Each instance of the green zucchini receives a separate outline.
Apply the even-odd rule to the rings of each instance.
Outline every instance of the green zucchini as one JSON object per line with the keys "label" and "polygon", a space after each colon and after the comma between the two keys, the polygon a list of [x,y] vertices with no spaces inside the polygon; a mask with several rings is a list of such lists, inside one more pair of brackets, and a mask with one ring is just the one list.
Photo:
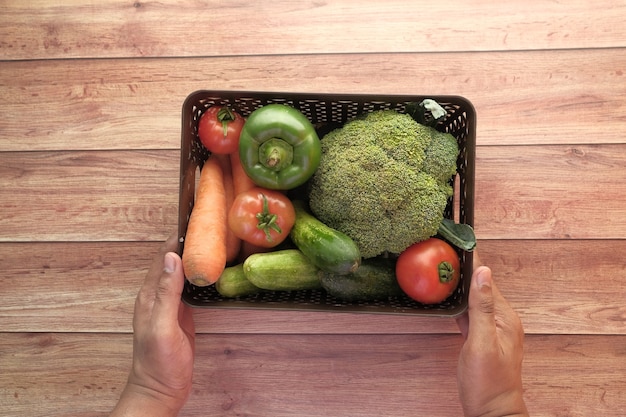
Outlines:
{"label": "green zucchini", "polygon": [[295,290],[317,289],[321,288],[320,277],[319,275],[320,271],[299,249],[286,249],[277,251],[263,253],[259,253],[251,255],[244,261],[243,268],[245,276],[253,285],[266,290],[288,291]]}
{"label": "green zucchini", "polygon": [[389,259],[383,258],[370,258],[363,261],[361,265],[355,272],[345,275],[338,275],[326,272],[321,275],[321,282],[322,286],[329,295],[348,302],[361,301],[384,300],[390,297],[399,296],[403,294],[395,275],[395,262]]}
{"label": "green zucchini", "polygon": [[238,264],[233,266],[225,268],[222,274],[215,284],[215,287],[218,293],[224,297],[231,298],[240,297],[258,293],[262,290],[250,282],[246,277],[244,273],[243,264]]}
{"label": "green zucchini", "polygon": [[296,214],[295,222],[290,233],[291,240],[317,267],[327,272],[342,275],[356,271],[361,263],[361,257],[359,249],[355,242],[348,236],[341,232],[327,226],[307,211],[303,201],[293,201]]}

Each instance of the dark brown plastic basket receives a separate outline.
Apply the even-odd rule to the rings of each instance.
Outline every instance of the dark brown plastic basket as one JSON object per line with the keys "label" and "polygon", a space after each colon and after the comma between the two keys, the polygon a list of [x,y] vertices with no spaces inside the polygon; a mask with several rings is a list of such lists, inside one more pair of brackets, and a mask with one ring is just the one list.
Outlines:
{"label": "dark brown plastic basket", "polygon": [[[188,96],[183,105],[182,116],[179,217],[179,254],[182,254],[187,225],[193,206],[197,173],[209,155],[198,140],[197,131],[198,120],[205,110],[214,105],[229,105],[246,117],[257,108],[272,103],[283,103],[299,109],[317,128],[341,124],[363,113],[381,109],[394,109],[404,113],[407,103],[420,102],[426,98],[434,99],[447,110],[447,115],[437,126],[438,130],[449,132],[457,138],[461,150],[458,161],[458,174],[455,180],[455,195],[450,199],[445,216],[473,226],[474,210],[474,177],[476,126],[475,110],[469,101],[459,96],[374,95],[358,95],[221,91],[197,91]],[[433,305],[423,305],[405,297],[398,297],[372,302],[344,302],[328,295],[322,290],[264,292],[253,296],[231,299],[221,297],[213,285],[206,287],[198,287],[186,282],[182,297],[185,302],[195,307],[295,310],[385,314],[403,314],[452,317],[463,313],[467,307],[467,298],[473,263],[472,253],[459,251],[462,266],[460,286],[444,303]]]}

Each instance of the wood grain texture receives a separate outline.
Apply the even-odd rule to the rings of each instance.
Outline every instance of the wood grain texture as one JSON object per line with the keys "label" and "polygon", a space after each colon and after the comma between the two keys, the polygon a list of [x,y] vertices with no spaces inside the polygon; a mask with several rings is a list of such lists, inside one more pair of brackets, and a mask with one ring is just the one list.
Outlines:
{"label": "wood grain texture", "polygon": [[26,8],[19,0],[3,1],[4,12],[0,18],[0,57],[7,59],[87,58],[91,57],[216,56],[373,52],[425,52],[458,51],[596,48],[622,46],[626,35],[622,18],[626,12],[625,2],[604,0],[593,2],[579,0],[562,3],[549,1],[515,2],[499,5],[484,0],[417,3],[399,0],[385,1],[308,1],[294,2],[286,0],[268,2],[192,1],[128,1],[112,0],[95,3],[84,0],[75,0],[59,5],[41,1]]}
{"label": "wood grain texture", "polygon": [[[202,334],[197,337],[197,357],[192,395],[180,416],[200,416],[317,417],[321,415],[389,417],[419,415],[448,417],[461,415],[455,379],[457,357],[461,342],[460,335],[281,335]],[[0,397],[5,415],[37,415],[73,417],[106,416],[121,392],[130,363],[132,344],[131,335],[108,335],[105,343],[99,335],[54,333],[22,334],[3,333],[0,342],[1,352]],[[524,375],[529,410],[532,416],[621,416],[626,406],[626,398],[622,389],[625,370],[625,336],[596,336],[527,336]],[[571,365],[585,362],[585,367]]]}
{"label": "wood grain texture", "polygon": [[[133,299],[161,242],[174,231],[177,220],[181,107],[186,96],[199,89],[339,93],[463,95],[475,105],[477,116],[476,228],[481,259],[493,269],[498,286],[522,318],[527,335],[524,381],[531,416],[623,416],[626,410],[626,309],[623,302],[626,296],[626,79],[626,1],[546,0],[496,2],[483,0],[436,2],[354,0],[246,2],[214,0],[106,1],[71,0],[62,2],[5,0],[0,3],[0,367],[0,415],[107,416],[123,387],[131,361]],[[181,416],[460,416],[454,374],[461,339],[454,320],[338,313],[198,309],[194,313],[199,338],[193,392]]]}
{"label": "wood grain texture", "polygon": [[[3,230],[0,241],[65,241],[165,240],[177,226],[179,151],[159,151],[4,152],[0,154],[0,208],[0,225]],[[619,239],[626,236],[626,144],[609,145],[501,146],[478,147],[477,152],[475,232],[483,239],[600,238]]]}
{"label": "wood grain texture", "polygon": [[2,212],[0,224],[4,232],[1,240],[32,241],[56,240],[61,241],[163,240],[176,230],[178,212],[179,166],[180,153],[176,151],[104,151],[100,152],[46,152],[2,153],[0,157],[6,158],[1,164],[3,172],[0,195]]}
{"label": "wood grain texture", "polygon": [[184,99],[195,90],[290,91],[294,92],[462,95],[474,104],[477,116],[477,140],[479,145],[497,145],[623,143],[626,126],[626,103],[620,98],[626,96],[626,48],[593,50],[535,51],[508,53],[471,53],[336,55],[299,55],[135,60],[125,60],[37,61],[2,62],[0,69],[0,113],[5,116],[0,121],[0,151],[134,149],[176,149],[180,146],[181,110]]}
{"label": "wood grain texture", "polygon": [[[22,332],[130,332],[134,299],[160,243],[156,242],[64,242],[53,243],[36,242],[32,243],[0,243],[0,289],[0,320],[3,331]],[[520,315],[528,334],[626,334],[626,308],[623,301],[626,297],[626,262],[617,254],[626,253],[626,240],[551,240],[479,240],[478,250],[483,263],[491,267],[500,289]],[[459,333],[453,320],[380,315],[312,312],[291,312],[267,310],[194,309],[198,333],[323,334],[340,334],[348,332],[355,334],[370,334]]]}
{"label": "wood grain texture", "polygon": [[626,234],[626,147],[622,145],[576,145],[564,146],[486,147],[477,149],[476,197],[475,204],[477,211],[475,225],[477,234],[485,239],[515,238],[520,239],[536,238],[553,239],[625,238]]}

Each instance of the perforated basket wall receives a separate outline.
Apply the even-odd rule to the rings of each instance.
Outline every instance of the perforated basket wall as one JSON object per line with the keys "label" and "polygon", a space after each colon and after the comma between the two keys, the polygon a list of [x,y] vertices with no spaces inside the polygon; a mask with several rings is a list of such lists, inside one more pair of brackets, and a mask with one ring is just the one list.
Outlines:
{"label": "perforated basket wall", "polygon": [[[209,155],[197,137],[197,127],[199,118],[206,109],[214,105],[229,105],[246,117],[257,108],[272,103],[287,104],[302,111],[316,127],[341,124],[363,113],[381,109],[393,109],[404,112],[408,103],[421,101],[426,98],[434,99],[446,109],[447,115],[437,126],[438,130],[448,132],[457,138],[461,152],[458,161],[458,176],[454,179],[455,193],[449,201],[445,216],[473,226],[474,212],[474,179],[476,116],[472,104],[461,96],[367,95],[312,94],[226,91],[197,91],[188,96],[183,105],[180,172],[179,227],[179,255],[183,252],[187,223],[193,207],[197,173]],[[312,310],[342,312],[384,314],[404,314],[438,316],[455,316],[465,311],[472,268],[472,253],[459,251],[462,266],[460,286],[444,303],[433,305],[423,305],[405,297],[398,297],[372,302],[348,303],[330,296],[322,290],[264,292],[253,296],[231,299],[221,297],[213,286],[198,287],[186,282],[182,300],[196,307],[262,309]]]}

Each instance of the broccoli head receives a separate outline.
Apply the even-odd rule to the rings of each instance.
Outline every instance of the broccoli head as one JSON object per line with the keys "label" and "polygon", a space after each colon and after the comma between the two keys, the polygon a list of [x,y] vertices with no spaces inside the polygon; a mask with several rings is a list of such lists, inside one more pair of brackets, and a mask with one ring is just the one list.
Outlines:
{"label": "broccoli head", "polygon": [[426,239],[436,234],[441,223],[447,202],[452,192],[450,177],[455,174],[458,145],[453,136],[419,124],[408,115],[391,110],[379,110],[348,122],[344,126],[329,133],[322,139],[322,155],[321,162],[309,185],[309,206],[315,216],[329,226],[341,231],[352,238],[358,246],[364,258],[370,258],[386,252],[399,253],[415,242]]}

